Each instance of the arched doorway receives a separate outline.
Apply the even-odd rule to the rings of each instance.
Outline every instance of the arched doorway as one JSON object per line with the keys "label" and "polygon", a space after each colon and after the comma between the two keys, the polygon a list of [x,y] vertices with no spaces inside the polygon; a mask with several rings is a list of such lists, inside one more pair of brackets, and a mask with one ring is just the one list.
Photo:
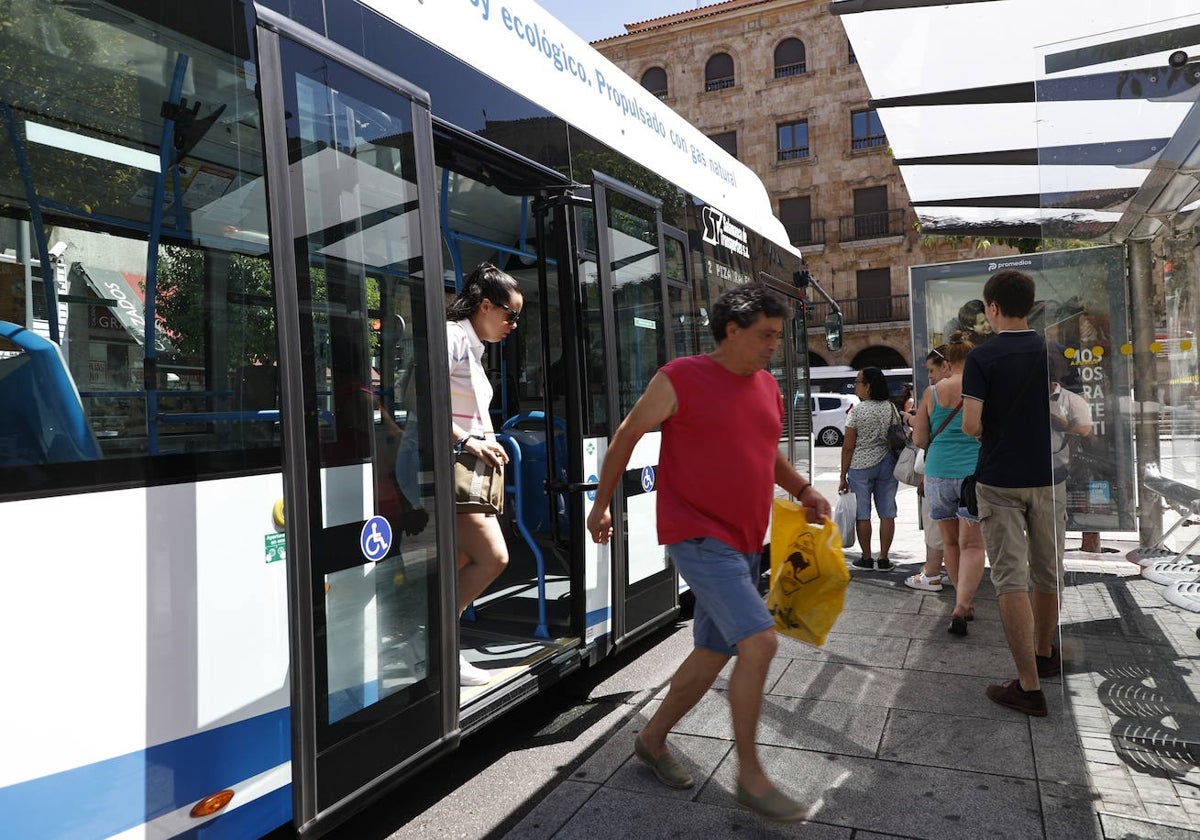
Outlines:
{"label": "arched doorway", "polygon": [[860,351],[851,362],[851,367],[857,370],[872,366],[884,369],[910,367],[909,363],[902,354],[892,348],[884,346],[873,346]]}

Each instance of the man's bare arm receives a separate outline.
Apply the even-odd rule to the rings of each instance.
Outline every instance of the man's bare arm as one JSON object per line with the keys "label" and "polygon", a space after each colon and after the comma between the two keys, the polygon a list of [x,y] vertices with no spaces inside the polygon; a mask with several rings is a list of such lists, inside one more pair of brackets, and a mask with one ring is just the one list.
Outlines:
{"label": "man's bare arm", "polygon": [[612,497],[637,443],[643,435],[659,426],[677,410],[676,396],[669,378],[660,371],[653,377],[640,398],[622,422],[610,441],[602,462],[596,495],[587,520],[588,530],[595,542],[604,543],[611,537],[612,521],[609,509]]}

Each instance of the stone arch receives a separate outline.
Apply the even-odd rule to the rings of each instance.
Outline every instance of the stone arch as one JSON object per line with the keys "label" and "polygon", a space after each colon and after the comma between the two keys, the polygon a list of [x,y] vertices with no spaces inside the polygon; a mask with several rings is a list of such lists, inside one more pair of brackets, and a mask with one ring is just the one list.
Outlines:
{"label": "stone arch", "polygon": [[855,370],[873,366],[883,369],[910,367],[910,364],[900,352],[893,348],[883,345],[874,345],[859,351],[854,357],[850,364]]}

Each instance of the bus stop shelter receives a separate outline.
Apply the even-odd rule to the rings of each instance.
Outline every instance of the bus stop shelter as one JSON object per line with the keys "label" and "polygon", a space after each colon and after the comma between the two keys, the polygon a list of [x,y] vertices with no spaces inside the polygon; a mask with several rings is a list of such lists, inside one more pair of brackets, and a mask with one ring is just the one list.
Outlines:
{"label": "bus stop shelter", "polygon": [[[1132,446],[1110,456],[1126,468],[1136,515],[1127,520],[1137,530],[1103,542],[1130,550],[1128,567],[1112,581],[1070,574],[1063,600],[1062,642],[1076,656],[1065,677],[1066,694],[1085,725],[1079,727],[1098,813],[1154,816],[1150,780],[1193,804],[1200,775],[1200,683],[1191,664],[1200,653],[1200,538],[1200,469],[1196,299],[1200,286],[1200,14],[1194,0],[1069,2],[1056,0],[833,0],[829,8],[843,22],[924,234],[974,238],[1048,251],[1090,245],[1116,246],[1124,277],[1100,304],[1109,325],[1120,325],[1121,340],[1073,348],[1073,352],[1105,351],[1118,386],[1108,398],[1108,417]],[[1165,817],[1166,829],[1200,830],[1200,806]],[[1004,249],[994,268],[1025,263],[1040,270],[1042,254],[1023,261]],[[1116,659],[1107,639],[1138,643]],[[1169,574],[1150,574],[1154,561],[1181,564]],[[942,322],[931,310],[929,329],[917,341],[927,340]],[[914,289],[913,308],[933,306]],[[913,358],[923,358],[928,348],[917,344]],[[1054,267],[1069,272],[1070,259]]]}

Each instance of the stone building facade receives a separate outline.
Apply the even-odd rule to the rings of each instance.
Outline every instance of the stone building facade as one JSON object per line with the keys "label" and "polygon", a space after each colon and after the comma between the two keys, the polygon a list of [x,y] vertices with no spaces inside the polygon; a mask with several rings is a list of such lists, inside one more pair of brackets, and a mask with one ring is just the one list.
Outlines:
{"label": "stone building facade", "polygon": [[[903,182],[839,20],[830,13],[828,0],[732,0],[626,26],[626,34],[592,43],[595,48],[754,171],[764,183],[793,243],[803,252],[810,272],[841,306],[845,315],[844,348],[836,354],[825,349],[823,327],[825,304],[815,302],[810,315],[810,363],[890,367],[911,366],[913,354],[909,312],[908,266],[1011,253],[1009,249],[992,245],[985,253],[969,242],[921,236]],[[918,348],[918,365],[924,357],[924,348]]]}

